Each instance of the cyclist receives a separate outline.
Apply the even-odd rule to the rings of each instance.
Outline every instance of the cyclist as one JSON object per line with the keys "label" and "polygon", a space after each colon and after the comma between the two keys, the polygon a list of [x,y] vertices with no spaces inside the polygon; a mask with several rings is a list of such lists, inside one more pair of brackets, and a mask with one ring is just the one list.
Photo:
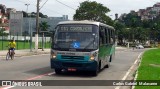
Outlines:
{"label": "cyclist", "polygon": [[9,47],[8,51],[10,54],[10,50],[13,50],[14,54],[15,54],[16,43],[13,38],[9,43],[8,46]]}

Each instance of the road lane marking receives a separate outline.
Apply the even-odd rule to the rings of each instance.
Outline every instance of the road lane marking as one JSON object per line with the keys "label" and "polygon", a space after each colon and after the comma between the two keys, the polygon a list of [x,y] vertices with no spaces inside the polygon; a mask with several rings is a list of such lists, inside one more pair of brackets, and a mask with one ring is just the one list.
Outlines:
{"label": "road lane marking", "polygon": [[8,86],[0,88],[1,89],[9,89],[14,87],[16,86]]}
{"label": "road lane marking", "polygon": [[[123,76],[122,80],[126,80],[126,79],[131,71],[132,71],[136,63],[137,63],[141,56],[143,52],[141,52],[138,56],[134,63],[126,73],[124,77]],[[114,89],[120,89],[121,86],[118,86]]]}
{"label": "road lane marking", "polygon": [[[54,72],[49,72],[51,73],[47,73],[33,77],[29,78],[23,81],[31,80],[34,80],[40,78],[41,78],[47,75],[52,75],[56,73]],[[17,86],[8,86],[0,88],[1,89],[9,89]]]}

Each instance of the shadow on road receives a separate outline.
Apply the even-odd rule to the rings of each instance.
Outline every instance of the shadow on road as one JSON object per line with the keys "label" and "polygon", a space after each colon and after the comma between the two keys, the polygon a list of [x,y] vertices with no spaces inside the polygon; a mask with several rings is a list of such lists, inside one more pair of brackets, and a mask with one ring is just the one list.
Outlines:
{"label": "shadow on road", "polygon": [[[81,77],[86,78],[84,77],[88,78],[97,77],[95,76],[94,76],[92,72],[86,71],[77,71],[73,72],[67,71],[63,71],[61,72],[63,73],[59,74],[54,73],[56,74],[52,74],[57,77]],[[100,71],[99,72],[98,74],[99,74],[106,68],[103,69]],[[97,76],[98,76],[99,75],[97,75]]]}
{"label": "shadow on road", "polygon": [[50,68],[50,66],[49,66],[47,67],[46,67],[35,69],[29,71],[25,71],[25,73],[34,74],[39,75],[47,73],[53,72],[54,70]]}

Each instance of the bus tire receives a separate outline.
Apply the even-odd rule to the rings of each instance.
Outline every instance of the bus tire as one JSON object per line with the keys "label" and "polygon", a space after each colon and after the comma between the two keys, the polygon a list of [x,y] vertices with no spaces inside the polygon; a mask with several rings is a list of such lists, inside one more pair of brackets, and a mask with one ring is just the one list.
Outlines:
{"label": "bus tire", "polygon": [[98,75],[98,71],[96,69],[95,71],[91,71],[91,73],[93,76],[97,76]]}
{"label": "bus tire", "polygon": [[55,73],[57,74],[61,74],[61,69],[55,69]]}
{"label": "bus tire", "polygon": [[98,65],[96,70],[92,71],[91,70],[91,74],[94,76],[97,76],[99,72],[100,66],[101,65]]}
{"label": "bus tire", "polygon": [[112,59],[112,55],[111,55],[108,61],[108,64],[104,66],[106,67],[104,68],[109,68],[110,67],[110,63]]}
{"label": "bus tire", "polygon": [[110,63],[106,65],[105,64],[105,68],[109,68],[110,64]]}

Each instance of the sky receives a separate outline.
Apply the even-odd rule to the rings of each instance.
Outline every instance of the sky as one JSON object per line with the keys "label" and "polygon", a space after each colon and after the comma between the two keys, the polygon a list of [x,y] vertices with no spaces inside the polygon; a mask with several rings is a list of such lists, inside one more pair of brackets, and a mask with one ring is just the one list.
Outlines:
{"label": "sky", "polygon": [[[118,13],[119,16],[124,13],[128,13],[132,10],[138,11],[140,9],[145,9],[147,7],[151,7],[156,3],[159,1],[160,2],[159,0],[88,0],[91,1],[95,1],[102,4],[110,9],[110,12],[106,14],[109,16],[113,19],[114,19],[116,13]],[[48,15],[50,17],[62,17],[62,15],[68,15],[69,19],[72,20],[76,10],[81,2],[85,1],[87,0],[41,0],[40,3],[40,8],[43,4],[45,5],[40,9],[40,13],[41,12],[46,15]],[[18,11],[26,11],[30,13],[31,12],[36,12],[36,6],[37,0],[0,0],[0,4],[2,4],[6,6],[8,8],[14,8]],[[24,4],[31,4],[28,6],[28,10],[27,11],[27,6]],[[59,3],[58,1],[62,2],[64,4]],[[46,4],[44,4],[45,3],[46,1]]]}

